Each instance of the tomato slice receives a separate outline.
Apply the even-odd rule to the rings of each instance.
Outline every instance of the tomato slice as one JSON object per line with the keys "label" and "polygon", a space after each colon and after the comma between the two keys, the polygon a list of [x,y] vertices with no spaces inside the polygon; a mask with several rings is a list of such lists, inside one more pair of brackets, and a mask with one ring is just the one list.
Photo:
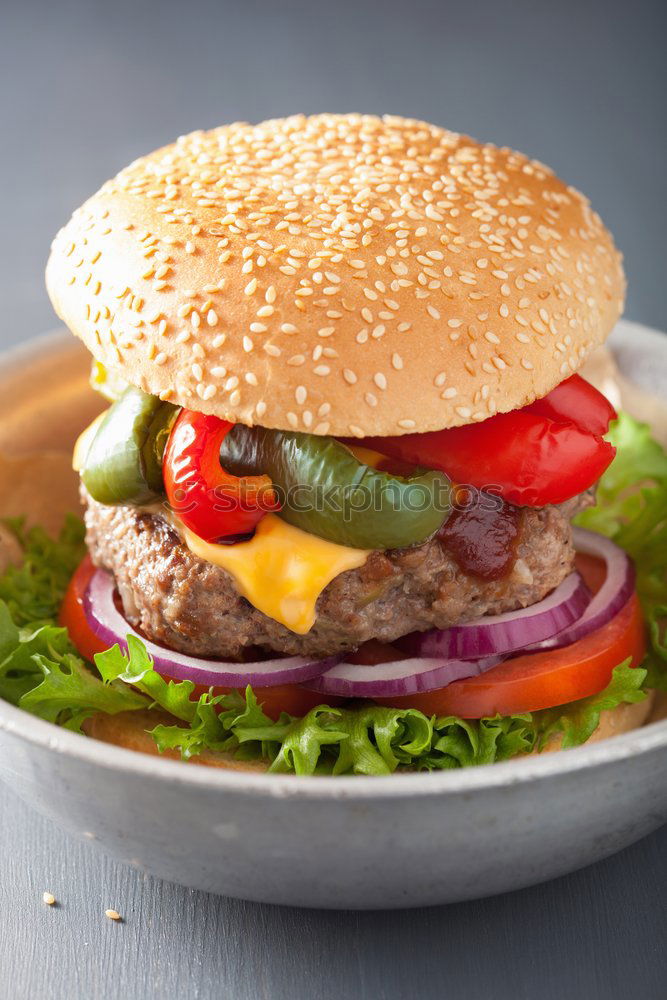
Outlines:
{"label": "tomato slice", "polygon": [[575,567],[594,596],[599,591],[606,578],[606,564],[603,560],[591,554],[582,552],[575,552]]}
{"label": "tomato slice", "polygon": [[[91,577],[96,570],[88,554],[84,558],[71,579],[61,606],[58,620],[60,625],[67,628],[72,642],[82,657],[93,663],[94,654],[107,650],[108,644],[99,639],[89,626],[84,611],[84,595]],[[293,684],[254,689],[256,696],[265,713],[272,719],[277,720],[283,711],[295,716],[302,716],[325,700],[330,704],[340,704],[342,699],[323,699],[322,695]],[[196,700],[210,688],[196,684],[192,699]],[[214,687],[212,691],[213,695],[228,694],[232,688]]]}
{"label": "tomato slice", "polygon": [[454,682],[447,687],[436,691],[391,699],[375,699],[381,704],[399,707],[415,707],[426,714],[451,715],[472,719],[490,716],[529,712],[561,705],[593,695],[604,689],[610,681],[613,669],[629,657],[633,667],[639,666],[646,652],[645,626],[639,601],[635,593],[618,614],[605,625],[577,642],[558,650],[522,655],[509,659],[481,675]]}
{"label": "tomato slice", "polygon": [[60,608],[58,620],[59,624],[67,629],[72,642],[82,657],[93,663],[94,655],[107,649],[109,645],[100,640],[89,626],[84,609],[84,595],[91,577],[96,569],[88,555],[86,555],[73,575],[70,581]]}

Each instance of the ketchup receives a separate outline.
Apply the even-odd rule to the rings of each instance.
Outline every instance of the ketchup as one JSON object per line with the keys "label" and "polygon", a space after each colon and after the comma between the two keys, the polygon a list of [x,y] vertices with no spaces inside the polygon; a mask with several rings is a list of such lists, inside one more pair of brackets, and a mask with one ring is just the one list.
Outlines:
{"label": "ketchup", "polygon": [[509,573],[515,560],[515,550],[520,530],[521,512],[518,508],[507,504],[499,498],[491,498],[480,493],[475,503],[468,509],[455,509],[438,533],[440,543],[454,559],[462,571],[486,580],[500,579]]}

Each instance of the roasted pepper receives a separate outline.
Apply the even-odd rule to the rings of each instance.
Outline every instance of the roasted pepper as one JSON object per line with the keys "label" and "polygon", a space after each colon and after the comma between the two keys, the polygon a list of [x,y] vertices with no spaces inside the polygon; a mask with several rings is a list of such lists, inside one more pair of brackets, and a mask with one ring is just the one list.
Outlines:
{"label": "roasted pepper", "polygon": [[97,429],[86,454],[81,474],[82,481],[92,498],[104,504],[147,503],[163,494],[162,457],[171,426],[178,412],[178,408],[130,385],[108,410]]}
{"label": "roasted pepper", "polygon": [[270,477],[260,474],[237,477],[231,474],[221,465],[220,456],[221,446],[234,425],[217,417],[183,409],[173,426],[164,455],[163,472],[167,498],[171,507],[190,530],[208,542],[232,539],[252,532],[259,521],[267,512],[277,510],[278,504]]}
{"label": "roasted pepper", "polygon": [[222,440],[220,459],[222,467],[236,475],[267,473],[276,488],[281,506],[279,516],[303,530],[346,546],[384,550],[403,547],[423,541],[440,528],[450,510],[449,480],[441,472],[416,470],[414,475],[405,478],[378,471],[358,460],[346,446],[333,438],[240,425],[235,425]]}

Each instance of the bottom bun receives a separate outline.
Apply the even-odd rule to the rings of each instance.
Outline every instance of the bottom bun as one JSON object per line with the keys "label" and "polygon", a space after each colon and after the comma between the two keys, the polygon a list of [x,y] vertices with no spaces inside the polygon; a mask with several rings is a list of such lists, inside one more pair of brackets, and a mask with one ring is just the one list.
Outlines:
{"label": "bottom bun", "polygon": [[[182,760],[180,752],[175,750],[167,750],[160,754],[150,732],[157,724],[178,725],[179,721],[165,713],[160,713],[154,710],[121,712],[115,715],[97,713],[85,721],[82,728],[89,737],[131,750],[177,760]],[[237,761],[231,754],[209,751],[205,751],[186,762],[201,765],[243,771],[265,771],[269,765],[264,761]]]}
{"label": "bottom bun", "polygon": [[[181,760],[180,753],[173,749],[160,754],[149,730],[161,723],[172,726],[178,722],[166,714],[152,710],[126,712],[110,715],[99,713],[89,718],[83,725],[84,732],[92,738],[139,752]],[[592,743],[639,728],[646,722],[654,706],[655,692],[650,692],[645,700],[636,704],[621,704],[614,709],[601,712],[599,725],[587,742]],[[265,772],[269,765],[264,761],[238,761],[231,754],[209,751],[205,751],[187,762],[212,767],[224,768],[239,771]],[[542,751],[533,751],[531,755],[561,750],[562,734],[558,733],[551,737]]]}
{"label": "bottom bun", "polygon": [[[650,691],[644,700],[635,704],[623,703],[615,708],[601,712],[599,725],[586,743],[594,743],[641,727],[647,720],[653,708],[655,696],[655,691]],[[551,736],[541,751],[534,750],[531,755],[561,750],[562,738],[562,733],[557,733]]]}

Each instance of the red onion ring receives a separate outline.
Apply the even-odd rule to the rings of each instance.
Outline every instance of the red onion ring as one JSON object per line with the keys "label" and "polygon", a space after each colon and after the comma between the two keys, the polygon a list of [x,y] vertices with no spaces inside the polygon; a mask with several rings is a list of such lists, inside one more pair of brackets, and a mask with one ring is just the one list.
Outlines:
{"label": "red onion ring", "polygon": [[555,635],[529,648],[536,651],[560,648],[575,642],[607,623],[624,607],[634,591],[636,574],[632,561],[626,552],[605,536],[577,527],[573,527],[573,538],[576,551],[597,557],[606,563],[606,576],[602,587],[592,598],[582,616],[571,625]]}
{"label": "red onion ring", "polygon": [[413,633],[395,643],[413,655],[435,657],[470,659],[499,654],[507,654],[549,638],[569,627],[582,616],[591,599],[590,593],[579,573],[573,572],[550,594],[540,602],[518,610],[492,616],[487,616],[443,630],[434,629],[423,633]]}
{"label": "red onion ring", "polygon": [[256,662],[237,663],[189,656],[160,646],[148,640],[132,628],[116,607],[114,599],[115,583],[110,575],[99,569],[92,576],[84,596],[84,610],[89,627],[101,640],[111,646],[116,643],[127,649],[126,636],[132,635],[141,640],[152,657],[156,671],[169,677],[180,680],[190,680],[200,685],[243,688],[249,684],[256,688],[299,683],[313,679],[337,663],[341,656],[334,656],[320,661],[298,656],[279,658]]}
{"label": "red onion ring", "polygon": [[482,673],[501,662],[502,657],[494,656],[479,660],[445,660],[437,658],[410,658],[371,665],[340,662],[314,680],[303,686],[318,693],[343,697],[367,698],[378,697],[395,697],[444,688],[454,681]]}

